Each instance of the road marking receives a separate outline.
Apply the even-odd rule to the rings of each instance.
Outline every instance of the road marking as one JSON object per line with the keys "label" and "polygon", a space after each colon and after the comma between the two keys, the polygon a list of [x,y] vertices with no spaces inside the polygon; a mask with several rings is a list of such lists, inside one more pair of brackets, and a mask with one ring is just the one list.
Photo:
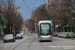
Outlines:
{"label": "road marking", "polygon": [[50,48],[62,48],[63,47],[63,49],[74,49],[74,46],[48,46]]}

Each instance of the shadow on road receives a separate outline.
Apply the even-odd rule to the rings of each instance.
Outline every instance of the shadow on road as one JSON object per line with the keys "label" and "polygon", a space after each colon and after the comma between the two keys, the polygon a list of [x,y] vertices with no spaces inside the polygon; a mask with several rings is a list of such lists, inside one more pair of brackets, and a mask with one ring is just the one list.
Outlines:
{"label": "shadow on road", "polygon": [[50,40],[41,40],[43,41],[39,41],[42,42],[53,42]]}

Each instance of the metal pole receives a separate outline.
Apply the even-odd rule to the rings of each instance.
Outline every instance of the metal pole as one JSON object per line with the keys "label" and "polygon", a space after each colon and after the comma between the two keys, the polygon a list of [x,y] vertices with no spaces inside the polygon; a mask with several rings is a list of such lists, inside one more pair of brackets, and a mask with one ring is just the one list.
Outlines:
{"label": "metal pole", "polygon": [[9,34],[11,34],[11,30],[10,29],[11,29],[10,24],[10,17],[9,15]]}
{"label": "metal pole", "polygon": [[[13,36],[14,34],[14,16],[13,18]],[[14,12],[14,6],[13,8],[13,12]],[[13,13],[13,14],[14,14],[15,13]]]}
{"label": "metal pole", "polygon": [[[63,32],[64,32],[64,17],[63,17]],[[63,15],[64,16],[64,15]]]}
{"label": "metal pole", "polygon": [[36,19],[34,19],[35,23],[35,31],[36,29]]}
{"label": "metal pole", "polygon": [[[14,18],[13,16],[13,35],[15,35],[14,30],[15,30],[14,25],[14,20],[17,20],[15,19]],[[13,13],[14,11],[14,6],[13,8]],[[20,7],[17,8],[20,9]],[[20,28],[21,30],[21,25]]]}
{"label": "metal pole", "polygon": [[14,20],[13,22],[13,36],[14,34]]}
{"label": "metal pole", "polygon": [[64,2],[62,0],[62,4],[63,10],[62,9],[63,17],[63,33],[64,31],[64,5],[63,4]]}
{"label": "metal pole", "polygon": [[[9,14],[9,34],[11,34],[11,23],[10,25],[11,21],[10,19],[11,19],[10,15]],[[9,8],[7,9],[11,9],[11,5],[10,1],[8,1],[9,5]],[[10,12],[9,11],[9,13],[10,13]]]}

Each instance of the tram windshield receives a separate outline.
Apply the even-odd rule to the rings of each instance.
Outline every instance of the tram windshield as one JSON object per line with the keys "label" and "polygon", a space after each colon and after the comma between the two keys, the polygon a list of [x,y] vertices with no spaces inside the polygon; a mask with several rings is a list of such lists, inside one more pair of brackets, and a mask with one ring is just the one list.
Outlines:
{"label": "tram windshield", "polygon": [[41,30],[41,32],[40,30],[41,34],[49,34],[50,32],[50,24],[41,24],[41,28],[40,26]]}

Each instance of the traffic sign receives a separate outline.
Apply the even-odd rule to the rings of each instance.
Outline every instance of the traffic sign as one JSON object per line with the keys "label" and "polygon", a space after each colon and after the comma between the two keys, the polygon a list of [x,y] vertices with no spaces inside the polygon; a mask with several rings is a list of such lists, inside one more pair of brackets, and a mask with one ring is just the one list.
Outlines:
{"label": "traffic sign", "polygon": [[[0,15],[0,20],[1,18],[0,23],[0,27],[2,27],[2,24],[4,28],[6,28],[6,20],[3,15]],[[4,23],[2,23],[2,22],[3,22]]]}
{"label": "traffic sign", "polygon": [[3,23],[4,28],[6,28],[6,18],[5,20],[4,18]]}

